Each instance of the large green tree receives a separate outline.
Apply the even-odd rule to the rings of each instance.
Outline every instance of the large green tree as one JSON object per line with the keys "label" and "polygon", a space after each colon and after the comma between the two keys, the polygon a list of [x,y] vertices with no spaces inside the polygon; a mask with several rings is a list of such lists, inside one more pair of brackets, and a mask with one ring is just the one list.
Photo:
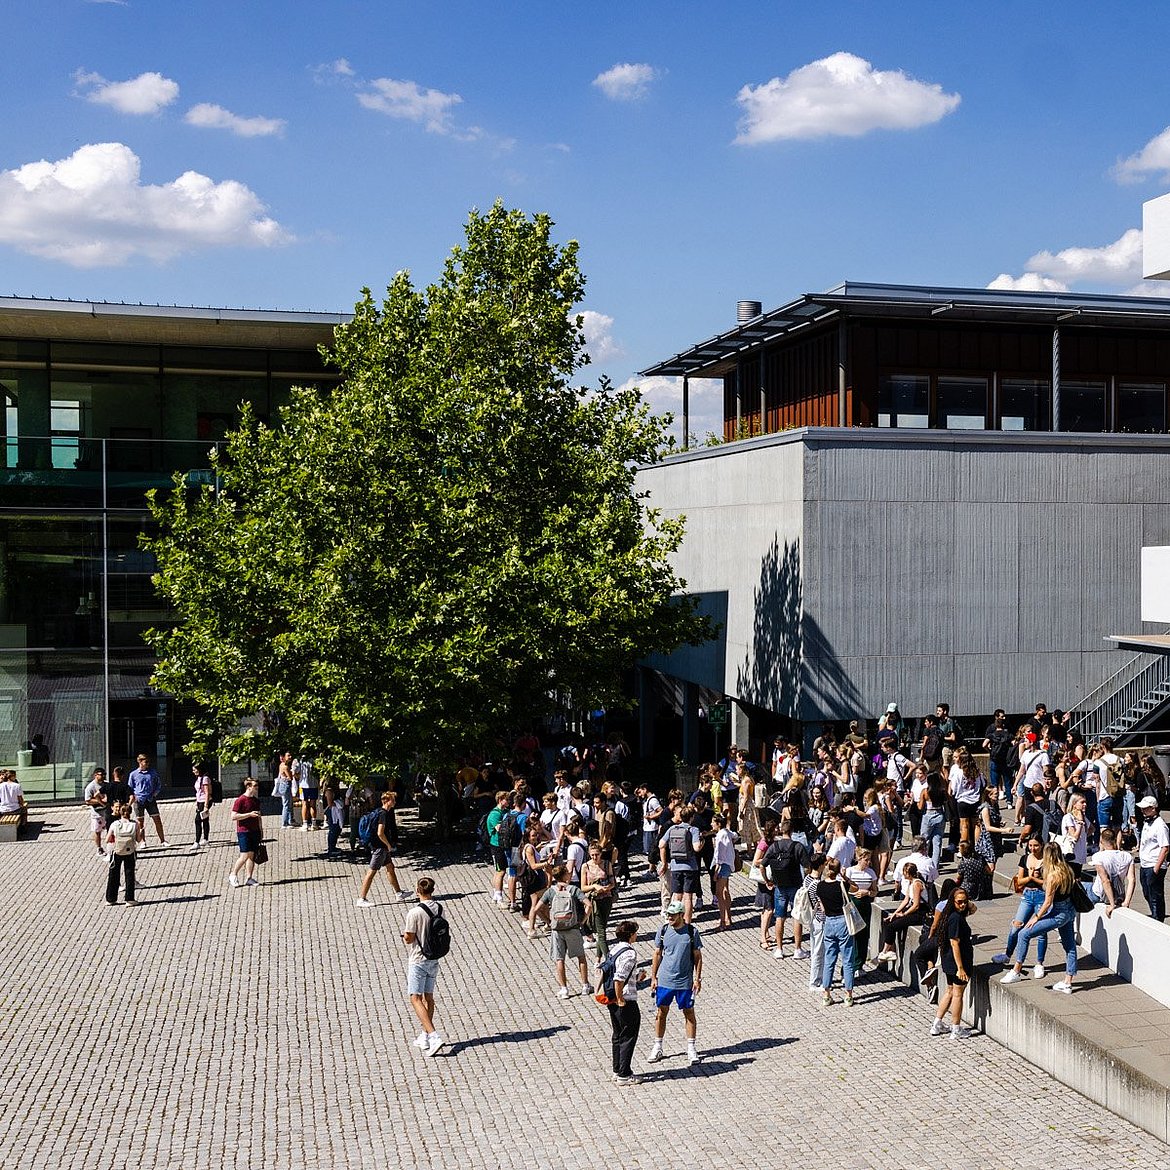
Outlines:
{"label": "large green tree", "polygon": [[[217,484],[193,489],[183,482],[150,501],[161,534],[144,542],[158,559],[157,586],[177,612],[178,624],[147,634],[159,657],[155,684],[196,705],[192,751],[216,743],[229,760],[268,752],[278,741],[305,745],[341,778],[417,753],[432,757],[475,743],[547,708],[552,691],[568,692],[577,706],[612,701],[619,696],[621,675],[639,656],[710,636],[668,563],[682,536],[682,523],[658,516],[634,493],[634,468],[657,458],[665,431],[634,390],[574,387],[572,377],[588,360],[576,307],[584,292],[575,243],[555,245],[548,220],[498,206],[469,216],[465,244],[452,250],[438,282],[420,291],[400,272],[379,307],[367,289],[326,356],[344,375],[337,389],[296,388],[275,425],[260,423],[247,408],[216,461]],[[241,720],[262,711],[280,713],[280,730],[241,731]]]}

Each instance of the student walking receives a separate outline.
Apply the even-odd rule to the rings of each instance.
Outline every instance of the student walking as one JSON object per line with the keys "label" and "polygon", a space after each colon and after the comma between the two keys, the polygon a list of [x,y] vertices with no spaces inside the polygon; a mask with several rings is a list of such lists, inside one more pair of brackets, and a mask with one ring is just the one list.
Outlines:
{"label": "student walking", "polygon": [[441,958],[448,952],[450,936],[442,905],[433,899],[435,884],[432,878],[422,876],[415,885],[419,902],[407,913],[402,938],[408,949],[407,966],[407,995],[422,1029],[413,1044],[432,1058],[446,1042],[434,1025],[435,1007],[434,993]]}

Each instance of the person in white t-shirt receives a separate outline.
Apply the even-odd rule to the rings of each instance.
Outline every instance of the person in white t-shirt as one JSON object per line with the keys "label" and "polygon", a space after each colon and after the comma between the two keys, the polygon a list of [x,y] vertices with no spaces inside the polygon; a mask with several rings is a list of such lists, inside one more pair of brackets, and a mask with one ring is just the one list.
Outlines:
{"label": "person in white t-shirt", "polygon": [[1020,766],[1017,772],[1015,789],[1016,801],[1016,821],[1018,826],[1023,823],[1023,814],[1027,801],[1027,795],[1036,784],[1044,784],[1044,769],[1051,764],[1051,760],[1043,745],[1039,745],[1036,733],[1030,731],[1025,733],[1025,742],[1020,751]]}
{"label": "person in white t-shirt", "polygon": [[[641,1078],[632,1073],[631,1062],[640,1028],[641,1016],[637,994],[638,968],[637,952],[634,944],[638,931],[638,924],[631,919],[619,924],[615,930],[616,942],[609,955],[614,964],[613,979],[613,995],[608,1004],[612,1030],[612,1080],[622,1086],[641,1083]],[[602,983],[599,972],[598,987]]]}
{"label": "person in white t-shirt", "polygon": [[898,861],[893,872],[893,879],[898,894],[904,896],[908,891],[904,874],[906,863],[912,863],[916,868],[918,877],[927,884],[935,883],[938,878],[938,869],[928,851],[928,846],[925,838],[918,836],[912,841],[912,852]]}
{"label": "person in white t-shirt", "polygon": [[644,784],[635,791],[642,804],[642,822],[641,827],[643,851],[647,854],[648,873],[655,874],[657,869],[656,860],[658,852],[658,841],[664,810],[662,803]]}
{"label": "person in white t-shirt", "polygon": [[853,864],[856,853],[856,842],[852,831],[843,817],[835,816],[833,820],[833,834],[829,842],[827,858],[837,860],[842,870],[847,869]]}
{"label": "person in white t-shirt", "polygon": [[1084,883],[1086,890],[1093,901],[1105,904],[1107,918],[1117,906],[1130,908],[1137,884],[1137,871],[1132,854],[1116,848],[1116,835],[1113,829],[1102,829],[1100,836],[1101,847],[1088,861],[1097,870],[1093,881]]}

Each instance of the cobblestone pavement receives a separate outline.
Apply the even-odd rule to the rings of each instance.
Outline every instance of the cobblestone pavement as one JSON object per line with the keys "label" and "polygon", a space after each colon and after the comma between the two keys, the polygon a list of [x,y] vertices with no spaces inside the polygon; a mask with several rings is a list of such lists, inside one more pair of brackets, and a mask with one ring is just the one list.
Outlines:
{"label": "cobblestone pavement", "polygon": [[[680,1018],[669,1019],[665,1060],[643,1085],[621,1089],[609,1083],[608,1014],[587,998],[558,1001],[544,942],[528,942],[515,917],[492,909],[485,866],[404,849],[399,878],[408,890],[423,872],[434,873],[453,928],[453,950],[440,972],[438,1021],[449,1045],[430,1060],[409,1045],[417,1031],[404,995],[401,929],[406,908],[389,902],[389,886],[379,877],[369,911],[352,905],[361,868],[320,858],[325,834],[269,830],[271,860],[258,887],[233,890],[224,881],[234,851],[225,811],[217,808],[213,849],[189,856],[189,805],[169,804],[162,811],[177,847],[139,857],[140,908],[107,907],[103,900],[104,864],[94,856],[83,811],[48,809],[37,839],[0,846],[0,875],[10,906],[2,924],[4,1042],[0,1055],[0,1167],[312,1168],[621,1166],[625,1168],[791,1163],[822,1157],[837,1170],[875,1168],[1170,1165],[1170,1149],[979,1036],[967,1042],[928,1038],[929,1010],[921,999],[888,982],[862,982],[857,1006],[824,1008],[807,991],[807,965],[760,952],[748,881],[733,878],[741,929],[705,936],[704,990],[698,1000],[700,1065],[686,1068]],[[640,953],[646,960],[658,902],[649,883],[636,883],[614,914],[641,918]],[[643,997],[643,1028],[634,1069],[646,1070],[649,1025]]]}

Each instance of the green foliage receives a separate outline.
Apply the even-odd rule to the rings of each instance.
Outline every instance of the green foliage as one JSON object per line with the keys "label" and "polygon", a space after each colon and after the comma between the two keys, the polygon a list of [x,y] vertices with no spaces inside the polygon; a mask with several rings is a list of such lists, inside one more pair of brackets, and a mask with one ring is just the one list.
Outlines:
{"label": "green foliage", "polygon": [[[157,586],[182,618],[177,627],[147,634],[160,659],[155,684],[200,707],[192,748],[218,738],[226,758],[265,753],[279,743],[306,747],[340,778],[416,753],[433,758],[482,740],[545,709],[551,690],[567,690],[582,707],[617,699],[621,673],[640,656],[711,636],[668,563],[682,536],[682,521],[660,517],[634,494],[634,468],[657,459],[664,429],[634,390],[574,388],[569,381],[585,360],[580,318],[572,311],[584,292],[575,243],[553,245],[547,216],[528,217],[499,206],[468,218],[465,244],[453,250],[438,281],[421,292],[400,272],[379,307],[366,289],[350,324],[338,329],[329,359],[344,375],[336,390],[295,389],[276,426],[264,426],[246,409],[216,463],[218,488],[176,488],[150,501],[162,534],[144,543],[158,558]],[[280,713],[283,731],[241,732],[240,721],[262,710]]]}

